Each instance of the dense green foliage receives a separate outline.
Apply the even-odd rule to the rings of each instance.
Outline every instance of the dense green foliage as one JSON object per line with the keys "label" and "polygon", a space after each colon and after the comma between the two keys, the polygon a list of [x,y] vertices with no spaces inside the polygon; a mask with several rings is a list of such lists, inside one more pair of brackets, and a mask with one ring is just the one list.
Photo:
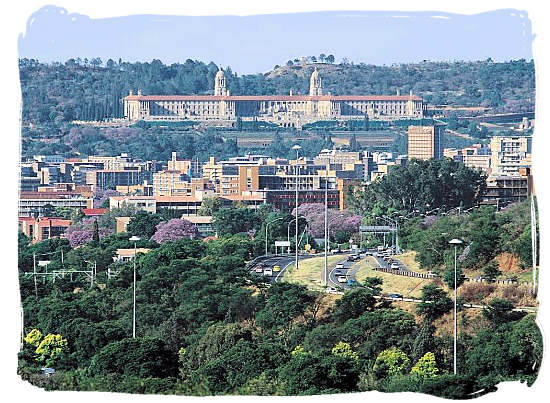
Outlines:
{"label": "dense green foliage", "polygon": [[494,207],[484,206],[472,209],[468,214],[458,215],[456,209],[454,214],[439,217],[433,216],[423,220],[417,219],[404,221],[400,234],[401,246],[417,251],[417,259],[420,263],[421,267],[438,270],[443,267],[443,274],[447,282],[454,282],[454,248],[448,243],[451,238],[461,238],[465,243],[458,248],[459,264],[458,282],[461,283],[461,268],[469,268],[484,269],[486,278],[493,280],[500,274],[498,268],[492,260],[502,252],[506,252],[519,256],[521,265],[525,268],[532,267],[532,252],[530,228],[530,205],[528,201],[514,204],[497,213]]}
{"label": "dense green foliage", "polygon": [[437,160],[431,159],[426,161],[420,160],[413,160],[404,166],[394,166],[389,173],[376,181],[365,186],[364,190],[359,189],[349,197],[349,201],[355,210],[366,216],[373,218],[396,212],[403,214],[412,213],[424,213],[437,208],[448,210],[459,206],[470,207],[480,202],[486,186],[484,174],[480,171],[471,169],[464,165],[448,159]]}
{"label": "dense green foliage", "polygon": [[[245,261],[261,253],[265,223],[278,218],[269,228],[273,237],[284,236],[291,216],[264,206],[254,212],[241,207],[219,209],[218,219],[226,221],[228,230],[219,239],[208,241],[185,239],[160,245],[143,239],[137,245],[153,249],[137,258],[137,337],[132,339],[132,263],[114,263],[112,259],[117,247],[132,247],[126,235],[104,237],[72,250],[65,240],[54,239],[30,245],[24,237],[19,238],[20,271],[30,271],[33,253],[51,253],[52,264],[62,265],[58,256],[64,250],[65,267],[74,267],[83,259],[97,259],[97,278],[93,285],[82,275],[38,282],[35,296],[32,277],[21,276],[21,292],[23,303],[26,337],[19,359],[19,373],[24,379],[49,390],[96,390],[125,392],[204,395],[217,394],[297,395],[374,390],[391,391],[410,390],[450,397],[464,397],[484,387],[489,389],[502,380],[524,379],[532,383],[536,377],[542,351],[542,338],[532,316],[521,317],[512,313],[509,302],[494,300],[484,312],[488,329],[460,340],[461,358],[460,376],[452,376],[451,357],[446,335],[436,336],[432,322],[448,312],[450,300],[440,288],[426,286],[417,312],[426,319],[421,323],[411,314],[375,298],[380,292],[380,278],[369,278],[334,302],[331,297],[291,283],[267,284],[244,269]],[[133,231],[150,231],[158,216],[135,213]],[[57,370],[50,378],[40,374],[39,353]],[[43,349],[37,352],[37,346],[47,339]]]}
{"label": "dense green foliage", "polygon": [[[70,59],[63,63],[44,64],[32,59],[23,59],[19,61],[23,103],[23,121],[36,123],[55,122],[66,122],[72,120],[99,120],[110,117],[121,117],[123,112],[121,100],[129,91],[141,89],[144,94],[210,94],[214,87],[214,77],[219,67],[211,62],[207,64],[189,59],[184,62],[165,65],[159,60],[144,63],[107,60],[104,64],[100,58],[90,60]],[[532,110],[534,105],[535,77],[534,62],[522,60],[498,63],[488,60],[476,62],[428,62],[387,66],[379,66],[360,64],[318,65],[323,81],[325,92],[335,94],[393,94],[398,88],[404,95],[411,90],[433,104],[449,104],[484,105],[494,107]],[[295,65],[283,67],[267,74],[251,74],[239,76],[228,66],[225,70],[228,89],[234,95],[287,94],[289,90],[303,94],[308,92],[309,76],[313,69],[312,65],[300,66]]]}

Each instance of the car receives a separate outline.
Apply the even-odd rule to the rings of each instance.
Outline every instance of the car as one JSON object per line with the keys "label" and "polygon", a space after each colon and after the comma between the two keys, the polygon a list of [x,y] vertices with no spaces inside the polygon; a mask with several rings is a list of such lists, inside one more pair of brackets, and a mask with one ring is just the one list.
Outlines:
{"label": "car", "polygon": [[356,280],[351,278],[347,280],[347,285],[351,287],[352,286],[356,285]]}
{"label": "car", "polygon": [[384,251],[385,247],[384,249],[384,246],[379,246],[378,245],[377,250],[380,252]]}
{"label": "car", "polygon": [[273,274],[273,272],[271,268],[265,268],[263,272],[263,275],[266,276],[272,276]]}
{"label": "car", "polygon": [[263,268],[260,266],[255,266],[257,267],[253,270],[257,273],[263,273]]}
{"label": "car", "polygon": [[344,267],[345,266],[341,263],[339,263],[334,267],[337,269],[343,269]]}
{"label": "car", "polygon": [[276,265],[274,265],[272,270],[274,271],[272,272],[279,272],[280,270],[280,266]]}
{"label": "car", "polygon": [[374,257],[379,257],[379,254],[377,252],[373,252],[372,255]]}
{"label": "car", "polygon": [[344,273],[340,270],[335,270],[334,273],[336,275],[340,275]]}
{"label": "car", "polygon": [[400,265],[399,264],[394,262],[394,263],[391,264],[391,269],[395,269],[396,270],[400,268]]}
{"label": "car", "polygon": [[347,277],[343,275],[337,277],[337,281],[340,283],[347,283]]}
{"label": "car", "polygon": [[338,249],[333,249],[332,248],[331,253],[335,254],[340,252],[340,250]]}
{"label": "car", "polygon": [[403,299],[403,296],[401,294],[395,293],[393,293],[388,296],[391,298],[398,298]]}
{"label": "car", "polygon": [[336,293],[338,290],[334,287],[330,286],[327,286],[325,290],[326,293]]}

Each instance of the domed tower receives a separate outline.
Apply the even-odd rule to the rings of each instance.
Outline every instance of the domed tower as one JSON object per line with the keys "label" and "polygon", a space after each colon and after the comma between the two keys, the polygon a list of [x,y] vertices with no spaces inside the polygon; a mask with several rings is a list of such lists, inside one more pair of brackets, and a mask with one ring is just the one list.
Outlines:
{"label": "domed tower", "polygon": [[215,82],[214,95],[221,96],[226,96],[227,94],[226,79],[224,73],[220,67],[218,71],[216,74],[215,78]]}
{"label": "domed tower", "polygon": [[310,81],[310,86],[309,95],[314,96],[322,95],[322,83],[321,78],[318,71],[316,66],[311,76]]}

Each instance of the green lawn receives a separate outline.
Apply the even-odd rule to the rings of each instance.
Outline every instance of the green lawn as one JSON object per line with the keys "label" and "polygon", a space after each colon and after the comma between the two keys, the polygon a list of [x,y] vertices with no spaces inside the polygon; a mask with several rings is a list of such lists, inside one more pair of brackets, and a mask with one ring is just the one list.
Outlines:
{"label": "green lawn", "polygon": [[374,258],[369,256],[358,263],[360,266],[355,275],[355,277],[360,283],[367,277],[380,277],[383,281],[382,289],[383,293],[397,293],[404,296],[417,297],[421,296],[423,286],[431,283],[434,280],[419,278],[402,276],[374,270],[373,267],[378,267]]}
{"label": "green lawn", "polygon": [[[324,291],[323,281],[324,257],[316,257],[305,260],[299,262],[299,268],[296,272],[294,268],[294,262],[289,266],[285,272],[282,281],[304,285],[309,289],[317,291]],[[328,264],[329,270],[338,262],[344,259],[346,255],[335,255],[333,256],[328,256]]]}

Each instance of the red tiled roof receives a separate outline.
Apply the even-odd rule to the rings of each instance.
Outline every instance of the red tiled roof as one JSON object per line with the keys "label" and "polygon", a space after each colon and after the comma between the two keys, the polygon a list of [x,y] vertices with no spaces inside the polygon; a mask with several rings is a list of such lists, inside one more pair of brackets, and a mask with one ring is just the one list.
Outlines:
{"label": "red tiled roof", "polygon": [[103,208],[93,208],[89,209],[82,209],[83,214],[87,216],[92,216],[101,215],[105,214],[108,210],[109,209]]}
{"label": "red tiled roof", "polygon": [[419,101],[424,100],[416,95],[337,95],[339,96],[329,95],[314,96],[306,95],[237,95],[225,96],[203,95],[131,95],[124,98],[124,100],[133,101],[219,101],[223,100],[230,101],[308,101],[310,100],[321,101],[406,101],[410,100]]}
{"label": "red tiled roof", "polygon": [[39,227],[47,227],[51,226],[62,227],[66,227],[70,226],[72,222],[71,220],[56,218],[41,218],[38,222]]}

